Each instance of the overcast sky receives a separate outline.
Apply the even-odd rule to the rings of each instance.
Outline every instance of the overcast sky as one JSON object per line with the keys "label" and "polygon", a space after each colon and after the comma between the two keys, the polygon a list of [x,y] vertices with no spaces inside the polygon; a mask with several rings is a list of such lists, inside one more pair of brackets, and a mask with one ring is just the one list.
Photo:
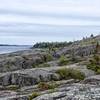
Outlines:
{"label": "overcast sky", "polygon": [[100,0],[0,0],[0,44],[33,44],[33,42],[46,41],[66,41],[79,39],[83,37],[84,36],[89,36],[91,33],[98,34],[100,33]]}

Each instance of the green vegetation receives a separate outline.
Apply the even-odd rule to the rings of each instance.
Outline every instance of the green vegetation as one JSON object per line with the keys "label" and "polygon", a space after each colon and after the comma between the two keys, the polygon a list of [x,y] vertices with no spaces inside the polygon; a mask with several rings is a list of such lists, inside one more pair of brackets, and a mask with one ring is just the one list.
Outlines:
{"label": "green vegetation", "polygon": [[17,91],[15,90],[19,89],[19,86],[15,85],[10,85],[5,88],[8,90]]}
{"label": "green vegetation", "polygon": [[46,57],[46,61],[45,59],[46,62],[49,61],[53,60],[53,56],[51,54],[47,54]]}
{"label": "green vegetation", "polygon": [[13,61],[7,61],[5,65],[6,68],[10,69],[11,67],[12,65],[13,67],[14,63]]}
{"label": "green vegetation", "polygon": [[98,74],[100,74],[100,56],[99,51],[100,53],[100,47],[99,42],[100,41],[96,42],[96,46],[94,54],[92,58],[91,60],[90,58],[88,65],[87,63],[87,68],[92,70],[96,72]]}
{"label": "green vegetation", "polygon": [[84,46],[92,44],[95,45],[97,41],[94,39],[88,39],[84,41],[82,41],[80,42],[81,46]]}
{"label": "green vegetation", "polygon": [[68,58],[62,55],[59,60],[59,64],[60,66],[67,65],[69,62],[69,60],[67,59]]}
{"label": "green vegetation", "polygon": [[42,43],[37,43],[32,47],[35,48],[58,48],[71,45],[73,43],[71,42],[40,42]]}
{"label": "green vegetation", "polygon": [[40,90],[44,90],[55,89],[57,86],[58,85],[53,82],[51,83],[41,82],[38,84],[38,88],[42,89]]}
{"label": "green vegetation", "polygon": [[4,66],[8,69],[10,69],[11,66],[7,64]]}
{"label": "green vegetation", "polygon": [[32,100],[38,96],[39,96],[39,93],[35,92],[33,92],[32,95],[29,96],[29,100]]}
{"label": "green vegetation", "polygon": [[36,64],[32,64],[32,67],[35,68],[39,65]]}
{"label": "green vegetation", "polygon": [[78,70],[67,68],[63,68],[59,69],[55,72],[60,75],[61,79],[70,79],[70,78],[82,80],[85,78],[85,75],[81,72]]}
{"label": "green vegetation", "polygon": [[52,61],[53,60],[53,56],[51,54],[47,54],[45,55],[41,55],[41,61],[38,61],[32,64],[33,69],[34,68],[41,67],[50,67],[50,65],[45,62]]}
{"label": "green vegetation", "polygon": [[94,71],[98,74],[100,74],[100,56],[99,55],[95,55],[92,57],[93,58],[89,60],[89,65],[88,63],[87,68],[93,70]]}
{"label": "green vegetation", "polygon": [[[44,82],[40,82],[38,85],[38,87],[39,89],[44,91],[45,90],[50,90],[50,92],[53,92],[54,90],[58,85],[54,82],[48,83]],[[29,96],[29,100],[33,100],[35,98],[40,95],[39,93],[35,92],[33,92],[32,95]]]}
{"label": "green vegetation", "polygon": [[77,63],[82,61],[83,60],[82,57],[76,56],[72,56],[70,60],[71,63]]}
{"label": "green vegetation", "polygon": [[52,54],[49,54],[49,53],[45,55],[41,55],[41,60],[42,58],[43,63],[53,60],[53,58]]}
{"label": "green vegetation", "polygon": [[43,67],[50,67],[50,64],[46,63],[44,63],[37,66],[40,68]]}
{"label": "green vegetation", "polygon": [[80,41],[80,45],[83,46],[90,45],[93,44],[91,45],[96,45],[97,41],[98,43],[98,39],[96,39],[96,38],[92,33],[91,35],[88,39],[87,36],[85,39],[83,36],[83,40]]}
{"label": "green vegetation", "polygon": [[50,67],[50,64],[46,63],[41,63],[43,64],[32,64],[32,67],[35,68],[39,68],[46,67]]}
{"label": "green vegetation", "polygon": [[55,89],[51,89],[47,92],[49,93],[53,93],[57,91]]}

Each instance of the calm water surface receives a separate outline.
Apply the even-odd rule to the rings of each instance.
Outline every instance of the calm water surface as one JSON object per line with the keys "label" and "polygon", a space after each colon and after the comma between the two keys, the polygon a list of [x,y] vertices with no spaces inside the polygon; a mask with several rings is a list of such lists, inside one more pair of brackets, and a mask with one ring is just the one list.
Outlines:
{"label": "calm water surface", "polygon": [[2,54],[14,52],[23,50],[27,50],[30,49],[31,46],[0,46],[0,54]]}

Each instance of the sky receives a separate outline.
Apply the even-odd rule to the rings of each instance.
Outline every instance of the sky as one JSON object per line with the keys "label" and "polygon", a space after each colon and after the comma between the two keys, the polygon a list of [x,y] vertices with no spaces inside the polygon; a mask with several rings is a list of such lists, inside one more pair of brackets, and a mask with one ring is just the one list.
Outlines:
{"label": "sky", "polygon": [[75,40],[80,39],[84,36],[89,36],[93,33],[95,35],[96,35],[100,34],[100,0],[0,0],[0,44],[25,44],[29,44],[29,45],[37,42],[48,41],[71,41]]}

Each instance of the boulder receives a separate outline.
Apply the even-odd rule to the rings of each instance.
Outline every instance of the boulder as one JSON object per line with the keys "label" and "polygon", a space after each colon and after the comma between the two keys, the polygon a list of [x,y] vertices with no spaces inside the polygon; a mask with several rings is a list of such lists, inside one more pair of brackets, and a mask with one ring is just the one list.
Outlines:
{"label": "boulder", "polygon": [[59,78],[59,76],[57,74],[50,72],[46,70],[40,69],[34,69],[30,70],[26,69],[28,70],[14,71],[16,72],[1,73],[0,78],[0,85],[6,86],[9,85],[19,85],[20,87],[34,85],[42,81],[46,82],[54,80],[58,80]]}

